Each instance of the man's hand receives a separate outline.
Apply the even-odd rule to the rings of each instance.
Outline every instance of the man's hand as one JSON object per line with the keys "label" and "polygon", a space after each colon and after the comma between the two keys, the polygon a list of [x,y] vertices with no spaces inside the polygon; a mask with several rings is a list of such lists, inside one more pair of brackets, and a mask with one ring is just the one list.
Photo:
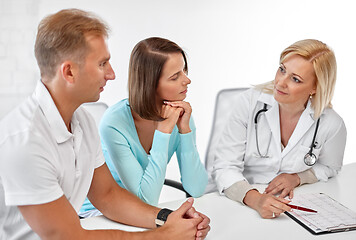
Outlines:
{"label": "man's hand", "polygon": [[196,210],[192,207],[194,200],[193,202],[193,198],[189,198],[186,202],[182,204],[180,208],[173,212],[169,215],[166,223],[159,229],[162,235],[169,237],[169,239],[174,240],[193,240],[204,239],[210,229],[209,224],[211,220],[204,215],[195,211]]}
{"label": "man's hand", "polygon": [[[204,239],[207,235],[210,230],[210,225],[209,227],[210,222],[210,218],[203,214],[197,211],[196,211],[194,207],[190,208],[185,215],[186,218],[193,218],[200,217],[203,219],[202,222],[199,223],[197,227],[196,240]],[[189,202],[189,199],[188,200]]]}

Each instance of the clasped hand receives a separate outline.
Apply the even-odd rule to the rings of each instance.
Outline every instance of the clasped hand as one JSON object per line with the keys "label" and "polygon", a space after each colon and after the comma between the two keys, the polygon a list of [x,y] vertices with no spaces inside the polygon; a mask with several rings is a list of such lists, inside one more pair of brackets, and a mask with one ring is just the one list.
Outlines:
{"label": "clasped hand", "polygon": [[170,133],[172,132],[175,125],[177,125],[178,129],[181,134],[189,133],[191,130],[189,126],[190,117],[191,115],[192,109],[189,103],[184,101],[177,101],[171,102],[165,101],[163,105],[162,106],[161,113],[161,117],[166,119],[158,123],[157,128],[160,131],[166,133]]}
{"label": "clasped hand", "polygon": [[186,202],[181,205],[181,207],[169,215],[167,221],[162,228],[163,232],[164,231],[170,232],[168,234],[172,240],[187,240],[191,239],[197,240],[201,240],[205,238],[210,230],[210,219],[203,214],[195,210],[196,209],[192,206],[194,201],[193,198],[189,198]]}

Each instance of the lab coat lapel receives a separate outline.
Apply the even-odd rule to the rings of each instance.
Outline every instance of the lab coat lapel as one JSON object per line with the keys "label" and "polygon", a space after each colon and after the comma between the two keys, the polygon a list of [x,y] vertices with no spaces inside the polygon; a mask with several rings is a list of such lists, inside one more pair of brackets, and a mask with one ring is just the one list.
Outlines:
{"label": "lab coat lapel", "polygon": [[[286,147],[283,151],[282,153],[282,157],[284,157],[289,151],[295,147],[295,146],[310,128],[313,124],[315,121],[313,118],[314,111],[311,109],[310,104],[310,100],[306,108],[303,112],[302,115],[301,115],[296,127],[293,132],[290,138]],[[312,141],[311,139],[310,142]]]}
{"label": "lab coat lapel", "polygon": [[272,134],[274,140],[278,147],[281,143],[280,130],[279,111],[278,101],[272,101],[270,102],[271,108],[265,113],[268,124],[270,127]]}

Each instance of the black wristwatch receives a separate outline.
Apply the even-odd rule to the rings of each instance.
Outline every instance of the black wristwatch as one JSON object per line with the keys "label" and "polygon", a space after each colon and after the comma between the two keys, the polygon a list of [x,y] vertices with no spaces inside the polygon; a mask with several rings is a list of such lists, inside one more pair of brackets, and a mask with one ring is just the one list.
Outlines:
{"label": "black wristwatch", "polygon": [[166,208],[162,208],[164,209],[161,209],[157,215],[156,219],[155,220],[156,226],[159,227],[163,225],[167,220],[169,214],[173,212],[172,210]]}

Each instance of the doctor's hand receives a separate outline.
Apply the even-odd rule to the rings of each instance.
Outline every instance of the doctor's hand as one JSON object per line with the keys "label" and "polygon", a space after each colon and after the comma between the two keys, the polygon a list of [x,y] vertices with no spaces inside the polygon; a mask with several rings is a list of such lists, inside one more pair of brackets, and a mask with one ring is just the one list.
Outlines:
{"label": "doctor's hand", "polygon": [[162,106],[161,113],[161,117],[164,118],[165,118],[165,120],[158,122],[157,129],[158,130],[164,133],[168,133],[168,134],[172,133],[173,130],[175,125],[176,125],[178,120],[180,117],[180,116],[184,111],[184,109],[179,107],[174,107],[170,105],[166,104],[163,104]]}
{"label": "doctor's hand", "polygon": [[262,194],[257,191],[257,190],[254,189],[247,192],[245,197],[243,201],[247,205],[256,210],[260,215],[263,218],[271,219],[277,217],[282,213],[286,211],[290,211],[292,210],[289,206],[285,205],[291,202],[281,197],[276,197],[272,195],[268,194]]}
{"label": "doctor's hand", "polygon": [[299,177],[296,173],[292,174],[282,173],[273,179],[270,183],[265,190],[265,193],[275,195],[279,193],[281,198],[285,198],[288,194],[290,200],[293,198],[294,193],[293,191],[295,187],[299,186],[300,182],[300,178]]}
{"label": "doctor's hand", "polygon": [[176,101],[168,102],[170,101],[165,101],[164,103],[172,107],[179,108],[183,109],[177,121],[177,126],[180,133],[183,134],[191,132],[191,130],[189,124],[190,119],[192,111],[192,109],[189,103],[190,102],[180,101]]}

